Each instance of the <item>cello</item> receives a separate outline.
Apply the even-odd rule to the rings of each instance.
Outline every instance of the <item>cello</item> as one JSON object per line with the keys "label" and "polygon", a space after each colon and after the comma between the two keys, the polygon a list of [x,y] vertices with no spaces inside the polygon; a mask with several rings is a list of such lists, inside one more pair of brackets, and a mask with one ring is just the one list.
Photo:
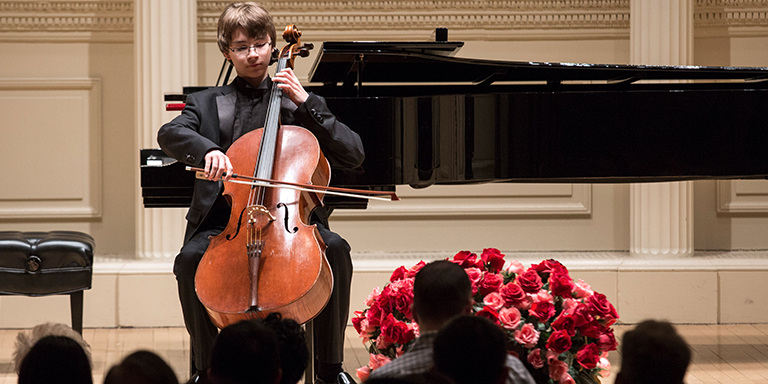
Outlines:
{"label": "cello", "polygon": [[[231,215],[227,225],[221,234],[212,237],[210,244],[199,264],[195,277],[196,292],[214,324],[221,328],[245,319],[265,317],[272,312],[277,312],[302,324],[314,318],[325,306],[330,298],[333,282],[330,266],[325,256],[325,246],[315,226],[307,224],[314,208],[322,205],[323,193],[284,188],[259,182],[245,184],[226,183],[223,194],[231,205]],[[275,180],[306,185],[328,186],[330,178],[330,167],[313,134],[302,127],[279,124],[282,91],[276,86],[272,86],[264,127],[244,134],[231,145],[226,153],[233,166],[233,173],[252,176],[256,180]],[[292,65],[297,56],[306,57],[313,45],[300,43],[301,32],[293,25],[288,25],[282,35],[288,43],[278,54],[276,73]]]}

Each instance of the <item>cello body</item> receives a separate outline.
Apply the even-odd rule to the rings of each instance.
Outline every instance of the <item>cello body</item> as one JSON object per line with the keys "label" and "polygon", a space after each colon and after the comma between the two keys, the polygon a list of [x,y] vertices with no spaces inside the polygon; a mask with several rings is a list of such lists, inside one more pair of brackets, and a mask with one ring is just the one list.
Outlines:
{"label": "cello body", "polygon": [[[330,267],[324,254],[325,246],[314,225],[308,225],[308,219],[316,205],[311,193],[282,188],[259,188],[263,194],[262,204],[275,220],[271,221],[266,213],[257,209],[248,213],[248,196],[254,193],[249,185],[227,183],[224,194],[232,206],[232,214],[225,230],[219,235],[212,237],[209,247],[198,267],[195,278],[196,290],[200,300],[206,308],[214,324],[220,328],[247,318],[264,317],[271,312],[279,312],[285,317],[304,323],[316,316],[328,302],[333,284]],[[295,180],[305,184],[327,185],[330,175],[330,168],[314,136],[304,128],[293,126],[280,126],[276,156],[279,160],[272,176],[277,180]],[[255,170],[254,154],[259,150],[264,129],[258,129],[244,135],[233,143],[227,152],[236,174],[253,174]],[[257,234],[248,231],[258,232],[264,243],[258,263],[256,294],[256,306],[252,305],[252,277],[248,249],[248,240]]]}

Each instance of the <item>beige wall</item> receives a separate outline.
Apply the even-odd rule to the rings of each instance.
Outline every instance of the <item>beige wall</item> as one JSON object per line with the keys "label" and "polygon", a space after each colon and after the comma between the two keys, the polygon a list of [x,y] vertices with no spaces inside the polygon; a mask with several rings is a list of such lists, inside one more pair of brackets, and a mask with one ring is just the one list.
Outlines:
{"label": "beige wall", "polygon": [[[0,194],[0,230],[36,230],[69,229],[90,233],[96,238],[98,258],[112,258],[112,263],[104,262],[90,299],[112,311],[105,316],[93,305],[90,325],[137,324],[131,310],[136,293],[156,289],[171,301],[162,305],[176,312],[169,258],[148,268],[148,279],[158,283],[129,285],[142,280],[142,268],[126,269],[123,262],[136,260],[137,254],[138,157],[132,1],[62,1],[72,7],[57,7],[41,1],[0,1],[0,98],[29,101],[18,110],[0,106],[1,160],[5,169]],[[629,190],[627,185],[497,185],[397,190],[405,197],[403,206],[372,204],[368,211],[335,213],[331,226],[351,242],[356,269],[356,295],[365,297],[373,285],[382,284],[394,266],[422,258],[440,258],[463,249],[477,251],[493,246],[509,253],[554,251],[573,260],[581,274],[609,267],[610,272],[591,272],[598,284],[618,302],[622,286],[613,260],[583,263],[578,259],[607,251],[620,256],[629,249]],[[449,27],[449,39],[467,42],[459,56],[504,60],[609,63],[629,62],[629,0],[586,1],[557,1],[558,6],[547,7],[543,2],[508,1],[492,3],[504,8],[488,9],[483,2],[439,1],[434,7],[421,2],[361,2],[301,1],[297,3],[270,3],[277,24],[295,22],[305,31],[304,40],[319,46],[323,40],[427,40],[435,26]],[[768,246],[768,186],[697,180],[695,184],[694,247],[698,250],[754,250],[761,261]],[[695,65],[768,66],[768,19],[765,8],[750,0],[711,2],[696,8]],[[213,40],[214,21],[221,3],[198,0],[198,84],[213,85],[223,60]],[[732,9],[755,11],[730,13],[715,25],[703,22],[705,14],[720,14]],[[305,79],[313,57],[297,61],[297,72]],[[177,313],[156,323],[179,324]],[[50,174],[56,175],[53,185],[39,181]],[[34,144],[41,138],[48,139],[42,149]],[[70,179],[66,165],[78,168]],[[11,301],[0,301],[0,327],[3,323],[2,305]],[[728,256],[714,258],[727,265]],[[542,7],[527,10],[519,4]],[[532,261],[545,254],[531,254]],[[121,280],[126,290],[120,297]],[[707,319],[720,319],[709,312]],[[50,141],[61,136],[68,141]],[[42,215],[48,209],[54,218]],[[51,111],[65,111],[52,117]]]}
{"label": "beige wall", "polygon": [[[135,150],[134,113],[133,47],[130,42],[96,43],[73,41],[51,41],[43,35],[33,41],[0,42],[0,79],[14,81],[16,85],[4,88],[4,94],[10,98],[30,98],[28,102],[19,102],[23,109],[4,109],[0,127],[5,137],[3,163],[12,164],[20,173],[2,183],[17,185],[11,196],[0,196],[1,207],[0,230],[38,230],[67,229],[88,232],[97,239],[99,255],[132,258],[134,253],[134,216],[137,154]],[[98,211],[91,214],[60,211],[87,198],[99,198],[92,204]],[[93,91],[83,100],[77,89],[71,89],[67,82],[94,81]],[[100,110],[90,110],[94,120],[89,122],[78,108],[89,103],[100,106]],[[43,212],[33,212],[36,204],[48,205],[51,219]],[[9,148],[18,148],[22,153],[12,158],[7,158]],[[95,162],[100,167],[96,172],[83,172]],[[31,195],[37,195],[37,202],[24,202]],[[82,150],[90,146],[99,152],[93,154]],[[69,126],[74,120],[90,126]],[[18,120],[24,124],[10,125]],[[58,140],[50,142],[51,136]]]}

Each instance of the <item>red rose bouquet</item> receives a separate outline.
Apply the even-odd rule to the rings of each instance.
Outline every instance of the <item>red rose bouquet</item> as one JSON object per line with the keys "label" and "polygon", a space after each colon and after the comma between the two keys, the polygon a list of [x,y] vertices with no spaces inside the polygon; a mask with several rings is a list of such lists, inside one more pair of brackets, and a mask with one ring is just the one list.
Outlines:
{"label": "red rose bouquet", "polygon": [[[510,353],[518,356],[529,369],[538,383],[559,384],[594,384],[610,374],[610,365],[607,358],[609,351],[616,350],[617,343],[611,326],[619,317],[615,309],[603,294],[595,292],[583,281],[574,282],[565,266],[555,260],[545,260],[526,269],[519,261],[505,262],[504,257],[497,249],[487,248],[479,255],[466,251],[459,252],[450,260],[464,268],[471,281],[474,301],[473,314],[488,318],[507,331]],[[376,288],[365,302],[366,310],[356,311],[352,322],[371,355],[368,365],[357,370],[357,376],[364,381],[372,371],[398,357],[410,347],[418,335],[418,327],[413,321],[410,307],[413,297],[413,283],[415,275],[426,264],[422,261],[410,268],[399,266],[383,289]]]}

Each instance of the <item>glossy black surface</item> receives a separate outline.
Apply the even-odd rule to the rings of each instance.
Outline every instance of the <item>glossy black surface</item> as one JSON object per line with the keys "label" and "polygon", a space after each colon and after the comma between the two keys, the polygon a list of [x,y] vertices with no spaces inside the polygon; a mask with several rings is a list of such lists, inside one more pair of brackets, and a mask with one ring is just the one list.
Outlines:
{"label": "glossy black surface", "polygon": [[[702,91],[533,92],[475,95],[392,98],[332,98],[327,101],[332,110],[362,136],[366,150],[366,160],[359,173],[334,174],[334,183],[341,185],[389,185],[408,184],[416,186],[492,181],[543,182],[630,182],[738,178],[762,178],[768,174],[768,90]],[[373,115],[359,114],[360,110],[373,111]]]}
{"label": "glossy black surface", "polygon": [[[325,42],[311,72],[309,90],[325,97],[332,112],[361,136],[367,154],[363,166],[353,171],[333,170],[331,185],[387,189],[404,184],[421,187],[437,184],[481,183],[490,181],[535,182],[615,183],[738,178],[765,178],[768,172],[768,68],[641,66],[589,64],[504,62],[451,57],[463,44],[459,42]],[[170,180],[189,182],[189,177],[174,179],[170,176],[145,176],[156,170],[142,166],[142,183],[146,204],[176,204],[173,198],[156,196],[165,192],[144,189],[145,184],[168,184]],[[365,208],[364,202],[335,200],[343,208]],[[184,190],[180,187],[173,187],[174,194]]]}

